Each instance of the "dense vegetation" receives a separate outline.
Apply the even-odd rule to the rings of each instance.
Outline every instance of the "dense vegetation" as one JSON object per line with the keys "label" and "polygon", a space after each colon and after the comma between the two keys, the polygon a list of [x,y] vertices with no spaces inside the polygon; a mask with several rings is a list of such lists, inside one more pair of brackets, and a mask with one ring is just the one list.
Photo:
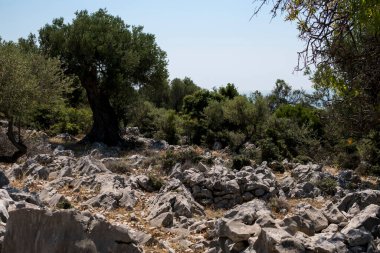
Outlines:
{"label": "dense vegetation", "polygon": [[86,135],[85,141],[98,141],[113,145],[123,144],[120,128],[136,125],[145,137],[165,139],[171,144],[196,144],[212,149],[222,149],[226,147],[236,154],[234,164],[245,164],[248,160],[265,161],[288,159],[303,162],[316,161],[339,165],[344,168],[358,169],[362,172],[380,174],[380,76],[379,8],[376,1],[365,1],[366,5],[352,6],[361,10],[360,17],[355,17],[349,6],[337,4],[334,10],[337,14],[345,13],[348,20],[350,37],[337,28],[341,19],[333,15],[332,24],[325,24],[326,29],[332,30],[316,44],[314,20],[307,15],[322,15],[324,9],[320,6],[304,5],[304,1],[278,1],[272,12],[289,10],[287,19],[299,21],[300,36],[311,43],[302,54],[306,68],[310,62],[318,64],[315,73],[308,72],[314,84],[315,91],[309,94],[302,90],[294,90],[283,80],[278,80],[270,93],[264,95],[257,91],[251,94],[239,94],[234,84],[230,83],[211,90],[202,89],[189,78],[168,80],[166,54],[156,45],[154,35],[144,33],[142,27],[129,27],[121,19],[101,10],[91,14],[85,11],[78,12],[72,23],[64,23],[64,19],[57,19],[40,30],[38,41],[34,35],[15,43],[2,42],[0,46],[0,113],[13,124],[17,120],[21,125],[43,130],[53,135],[62,132]]}

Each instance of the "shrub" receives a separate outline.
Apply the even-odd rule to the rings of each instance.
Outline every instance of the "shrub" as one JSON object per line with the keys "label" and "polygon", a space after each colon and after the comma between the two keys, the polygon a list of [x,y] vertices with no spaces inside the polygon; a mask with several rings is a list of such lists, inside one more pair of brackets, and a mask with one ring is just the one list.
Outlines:
{"label": "shrub", "polygon": [[73,208],[72,204],[67,200],[65,199],[60,200],[57,204],[56,207],[60,209],[68,209]]}
{"label": "shrub", "polygon": [[155,122],[157,130],[156,134],[154,136],[159,139],[163,139],[165,140],[170,144],[177,144],[179,140],[179,118],[176,114],[174,110],[167,110],[160,108],[162,109],[158,109],[156,116]]}
{"label": "shrub", "polygon": [[164,184],[164,180],[158,175],[152,173],[148,174],[149,182],[150,186],[151,185],[154,190],[155,191],[159,191]]}
{"label": "shrub", "polygon": [[306,164],[313,161],[314,160],[310,157],[305,155],[298,155],[294,160],[294,162],[298,163],[297,162],[304,164]]}
{"label": "shrub", "polygon": [[240,132],[234,132],[230,131],[232,132],[228,132],[228,142],[230,149],[236,152],[241,148],[246,141],[246,135]]}
{"label": "shrub", "polygon": [[332,196],[335,195],[336,191],[337,182],[333,178],[327,177],[320,180],[316,183],[316,186],[321,190],[323,194],[330,195]]}
{"label": "shrub", "polygon": [[361,160],[365,162],[368,166],[369,167],[368,172],[375,175],[380,175],[380,132],[378,131],[371,131],[358,145],[358,151],[361,157]]}
{"label": "shrub", "polygon": [[262,162],[262,154],[260,149],[255,146],[252,147],[246,147],[242,149],[241,148],[240,154],[244,156],[251,160],[255,160],[257,164]]}
{"label": "shrub", "polygon": [[202,157],[197,154],[194,149],[186,149],[188,150],[177,151],[179,152],[174,152],[171,150],[167,151],[165,154],[161,159],[162,168],[166,170],[170,170],[177,163],[185,164],[186,163],[195,164],[201,161]]}
{"label": "shrub", "polygon": [[232,169],[240,170],[241,168],[245,166],[249,166],[251,165],[251,161],[247,158],[245,156],[239,155],[234,157],[233,156],[232,163]]}
{"label": "shrub", "polygon": [[34,113],[32,117],[31,125],[37,129],[47,131],[49,134],[54,135],[61,133],[68,133],[74,135],[87,133],[90,129],[92,125],[92,113],[90,108],[76,108],[68,107],[62,104],[56,106],[51,108],[47,107],[41,107],[37,109]]}
{"label": "shrub", "polygon": [[290,206],[287,201],[288,200],[276,197],[274,197],[270,199],[268,203],[269,208],[274,212],[278,213],[283,210],[286,210],[288,212],[290,210]]}
{"label": "shrub", "polygon": [[282,160],[282,156],[280,155],[280,151],[278,147],[269,139],[264,139],[259,142],[259,144],[261,151],[261,160],[264,161]]}
{"label": "shrub", "polygon": [[130,171],[130,170],[126,161],[122,160],[111,160],[104,162],[107,169],[114,173],[123,174],[124,174]]}
{"label": "shrub", "polygon": [[130,126],[138,127],[141,134],[151,139],[156,131],[157,131],[157,127],[154,122],[155,118],[155,113],[157,109],[155,107],[152,103],[145,101],[138,100],[134,102],[127,111],[125,120],[128,124]]}
{"label": "shrub", "polygon": [[352,141],[350,140],[346,143],[338,145],[338,149],[337,162],[340,167],[347,169],[355,169],[359,166],[361,159],[356,144],[350,142]]}

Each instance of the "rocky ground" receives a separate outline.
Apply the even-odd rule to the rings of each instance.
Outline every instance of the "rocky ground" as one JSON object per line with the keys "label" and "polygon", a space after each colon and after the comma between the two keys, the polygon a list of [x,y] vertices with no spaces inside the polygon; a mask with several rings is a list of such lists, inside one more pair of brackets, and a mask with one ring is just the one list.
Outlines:
{"label": "rocky ground", "polygon": [[[103,252],[255,252],[259,253],[274,252],[380,252],[380,194],[377,179],[360,177],[352,171],[343,171],[316,164],[296,164],[285,161],[279,162],[255,164],[236,170],[231,169],[231,158],[227,151],[210,151],[199,148],[168,145],[164,142],[139,137],[135,139],[142,144],[139,148],[128,152],[95,144],[84,149],[73,146],[45,144],[44,151],[49,150],[25,159],[16,165],[0,165],[0,231],[2,252]],[[73,141],[70,136],[61,135],[56,138],[56,142]]]}

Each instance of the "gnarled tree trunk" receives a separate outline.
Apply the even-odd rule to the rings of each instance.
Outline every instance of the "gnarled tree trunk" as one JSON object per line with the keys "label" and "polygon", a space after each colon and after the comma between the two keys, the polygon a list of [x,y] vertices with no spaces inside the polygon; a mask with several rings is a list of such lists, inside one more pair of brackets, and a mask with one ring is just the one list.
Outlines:
{"label": "gnarled tree trunk", "polygon": [[22,156],[27,153],[27,146],[22,142],[20,130],[20,125],[19,128],[19,134],[18,139],[17,141],[15,137],[13,128],[14,124],[14,119],[10,118],[8,122],[7,136],[9,140],[17,149],[18,150],[12,154],[14,155],[8,156],[0,156],[0,162],[9,163],[13,163],[15,162]]}
{"label": "gnarled tree trunk", "polygon": [[91,108],[93,115],[93,125],[91,131],[87,135],[81,142],[101,142],[111,146],[115,145],[119,145],[123,143],[122,139],[120,135],[119,123],[115,112],[110,103],[108,95],[102,90],[98,87],[96,77],[96,73],[92,73],[92,75],[87,77],[86,79],[82,81],[83,86],[86,90],[87,95],[89,104]]}

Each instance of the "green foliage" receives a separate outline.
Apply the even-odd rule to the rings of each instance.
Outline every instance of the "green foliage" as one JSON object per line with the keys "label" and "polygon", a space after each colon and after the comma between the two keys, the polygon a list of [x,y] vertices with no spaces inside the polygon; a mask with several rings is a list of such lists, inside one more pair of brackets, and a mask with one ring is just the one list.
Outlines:
{"label": "green foliage", "polygon": [[281,155],[279,147],[270,139],[264,139],[259,142],[259,146],[261,150],[261,160],[264,161],[271,161],[276,160],[278,161],[283,159],[282,155]]}
{"label": "green foliage", "polygon": [[229,148],[233,151],[238,152],[243,145],[246,141],[247,140],[247,136],[244,133],[236,131],[230,131],[226,133],[228,134],[227,135]]}
{"label": "green foliage", "polygon": [[241,130],[248,138],[253,135],[257,121],[258,120],[255,114],[255,108],[253,104],[248,101],[248,99],[242,96],[238,96],[230,100],[226,101],[223,107],[224,112],[225,120],[233,126],[233,128]]}
{"label": "green foliage", "polygon": [[316,183],[316,186],[321,190],[323,194],[330,195],[332,196],[335,195],[336,191],[337,182],[333,178],[327,177],[320,180]]}
{"label": "green foliage", "polygon": [[156,115],[155,122],[157,129],[157,131],[155,135],[156,138],[165,140],[170,144],[177,144],[179,140],[179,117],[176,115],[174,110],[166,110],[161,108],[157,110]]}
{"label": "green foliage", "polygon": [[232,160],[232,169],[240,170],[241,168],[245,166],[250,166],[251,164],[251,162],[247,157],[240,155],[236,156],[234,156]]}
{"label": "green foliage", "polygon": [[178,78],[173,79],[170,84],[170,93],[169,98],[170,108],[171,108],[177,111],[177,112],[181,110],[183,105],[183,100],[185,96],[190,95],[199,90],[201,89],[188,77],[186,77],[182,80]]}
{"label": "green foliage", "polygon": [[188,150],[183,150],[176,152],[175,152],[171,150],[167,151],[161,159],[162,168],[167,171],[173,168],[173,166],[177,163],[185,164],[186,163],[195,164],[199,162],[202,158],[198,155],[194,149],[186,149]]}
{"label": "green foliage", "polygon": [[276,117],[281,118],[287,118],[291,119],[296,122],[297,122],[300,127],[304,126],[308,126],[312,129],[315,130],[320,136],[322,133],[322,124],[319,118],[317,113],[318,111],[314,108],[304,106],[300,104],[293,105],[287,104],[283,105],[281,105],[274,113]]}
{"label": "green foliage", "polygon": [[237,96],[239,95],[237,89],[234,84],[229,83],[224,87],[220,87],[218,91],[219,93],[219,94],[228,99],[232,99]]}
{"label": "green foliage", "polygon": [[155,41],[155,35],[144,33],[142,27],[129,27],[121,18],[110,15],[104,8],[90,14],[86,11],[79,11],[71,23],[65,23],[63,18],[53,20],[52,24],[45,25],[39,32],[39,39],[41,50],[50,56],[59,57],[65,69],[67,74],[72,74],[78,77],[82,86],[87,92],[88,101],[93,112],[93,127],[87,137],[87,141],[98,141],[113,145],[121,144],[122,140],[119,135],[119,121],[124,117],[129,105],[129,99],[134,97],[137,91],[145,99],[149,100],[158,105],[162,105],[165,99],[164,93],[168,90],[167,77],[168,79],[166,53],[159,48]]}
{"label": "green foliage", "polygon": [[269,103],[269,105],[272,111],[276,109],[281,105],[289,103],[289,98],[291,94],[291,86],[289,85],[283,80],[278,79],[275,84],[275,88],[273,89],[271,93],[268,97]]}
{"label": "green foliage", "polygon": [[153,189],[155,191],[159,191],[162,187],[164,184],[164,180],[158,175],[151,173],[149,173],[148,176],[149,180],[149,184]]}
{"label": "green foliage", "polygon": [[128,125],[138,127],[140,132],[147,137],[152,138],[157,131],[157,127],[155,124],[155,119],[157,115],[156,112],[156,107],[151,103],[147,101],[139,100],[137,102],[133,103],[127,111],[126,117],[125,119]]}
{"label": "green foliage", "polygon": [[210,91],[202,89],[195,92],[194,94],[190,95],[184,97],[183,106],[183,112],[193,117],[199,118],[203,117],[203,110],[208,106],[211,101],[220,101],[224,98],[221,95],[215,92]]}
{"label": "green foliage", "polygon": [[[89,79],[95,74],[99,77],[97,86],[103,89],[112,95],[125,92],[128,87],[132,85],[138,85],[139,87],[161,85],[165,82],[168,75],[166,68],[166,54],[156,45],[154,35],[143,32],[142,27],[131,27],[125,23],[120,17],[109,15],[105,9],[101,9],[91,14],[86,11],[79,11],[71,24],[65,24],[62,18],[53,20],[52,24],[47,25],[40,30],[40,41],[42,50],[53,56],[59,56],[69,72],[77,75],[85,87]],[[96,65],[96,70],[90,67]],[[120,101],[112,101],[117,104]]]}
{"label": "green foliage", "polygon": [[56,207],[60,209],[69,209],[73,208],[72,204],[67,200],[65,199],[60,200],[57,204]]}
{"label": "green foliage", "polygon": [[291,159],[300,155],[305,155],[313,157],[318,149],[320,148],[320,143],[318,139],[314,139],[310,129],[306,127],[301,127],[295,122],[286,118],[278,118],[273,116],[266,122],[264,136],[266,137],[259,141],[259,147],[261,148],[262,156],[262,160],[268,161],[277,160],[281,160],[285,158]]}
{"label": "green foliage", "polygon": [[65,76],[60,67],[60,62],[56,59],[48,59],[37,53],[25,52],[16,45],[12,43],[0,42],[0,112],[4,114],[7,119],[15,118],[27,124],[30,116],[35,108],[41,105],[52,105],[61,99],[60,97],[70,83],[71,79]]}
{"label": "green foliage", "polygon": [[357,146],[355,143],[353,143],[352,139],[347,140],[349,141],[343,143],[338,146],[338,149],[337,162],[340,167],[346,169],[356,169],[360,163],[361,159],[358,151]]}
{"label": "green foliage", "polygon": [[63,103],[53,107],[41,106],[34,111],[32,117],[30,124],[34,127],[38,129],[46,131],[51,135],[55,135],[61,133],[68,133],[74,135],[87,133],[89,131],[92,124],[92,111],[88,108],[77,108],[67,107]]}
{"label": "green foliage", "polygon": [[380,175],[380,135],[379,131],[372,131],[364,138],[363,138],[358,146],[358,151],[361,157],[361,160],[370,165],[368,171],[369,173],[377,175]]}
{"label": "green foliage", "polygon": [[310,162],[313,162],[313,159],[310,157],[306,155],[298,155],[294,160],[294,162],[298,162],[302,164],[306,164]]}

